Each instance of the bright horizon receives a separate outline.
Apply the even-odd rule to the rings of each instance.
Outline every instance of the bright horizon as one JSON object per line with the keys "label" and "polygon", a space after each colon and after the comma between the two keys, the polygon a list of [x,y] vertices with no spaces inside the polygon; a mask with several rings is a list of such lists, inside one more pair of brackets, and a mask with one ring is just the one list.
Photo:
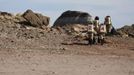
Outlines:
{"label": "bright horizon", "polygon": [[105,16],[110,15],[112,19],[113,25],[113,26],[117,28],[121,27],[125,25],[130,25],[134,24],[134,11],[132,5],[133,7],[134,0],[102,0],[54,0],[56,1],[50,0],[11,0],[13,1],[5,0],[0,0],[0,11],[3,11],[13,13],[22,13],[26,11],[27,9],[31,9],[35,12],[40,13],[46,16],[49,16],[51,21],[50,20],[50,25],[52,25],[55,20],[64,12],[68,10],[72,10],[79,11],[87,12],[93,16],[93,19],[95,16],[99,16],[100,18],[100,22],[103,23],[104,19]]}

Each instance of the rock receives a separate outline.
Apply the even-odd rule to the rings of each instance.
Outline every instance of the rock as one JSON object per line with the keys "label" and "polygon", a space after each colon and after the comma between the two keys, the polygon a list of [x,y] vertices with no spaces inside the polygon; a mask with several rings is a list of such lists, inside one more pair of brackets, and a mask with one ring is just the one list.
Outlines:
{"label": "rock", "polygon": [[134,33],[129,33],[128,36],[130,36],[134,38]]}
{"label": "rock", "polygon": [[66,25],[75,24],[88,24],[91,20],[92,22],[92,16],[86,12],[76,11],[67,11],[63,13],[55,22],[53,26],[54,27],[62,26]]}
{"label": "rock", "polygon": [[6,12],[0,12],[0,15],[7,16],[5,15],[10,16],[14,16],[10,13]]}
{"label": "rock", "polygon": [[11,13],[5,12],[0,12],[0,19],[3,20],[12,20],[13,16]]}
{"label": "rock", "polygon": [[87,30],[86,28],[87,28],[88,23],[92,22],[92,16],[86,12],[76,11],[67,11],[63,13],[55,22],[53,26],[53,28],[58,28],[59,27],[63,29],[65,33],[66,32],[68,34],[77,35],[78,34],[79,36],[79,32],[80,33]]}
{"label": "rock", "polygon": [[134,37],[134,25],[132,24],[131,26],[127,26],[127,25],[121,28],[117,29],[118,34],[122,36],[124,36],[124,34],[130,37]]}
{"label": "rock", "polygon": [[27,21],[24,19],[24,16],[23,18],[21,13],[17,13],[14,17],[15,22]]}
{"label": "rock", "polygon": [[32,25],[30,26],[37,27],[41,28],[43,25],[48,26],[50,18],[46,16],[41,15],[43,14],[35,13],[31,10],[27,10],[22,16]]}

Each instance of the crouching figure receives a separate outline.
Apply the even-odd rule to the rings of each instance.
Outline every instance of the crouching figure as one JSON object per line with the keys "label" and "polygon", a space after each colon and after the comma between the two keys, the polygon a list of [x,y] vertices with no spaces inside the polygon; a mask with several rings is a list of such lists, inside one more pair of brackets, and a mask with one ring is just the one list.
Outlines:
{"label": "crouching figure", "polygon": [[105,34],[107,33],[106,29],[106,25],[102,23],[101,25],[100,23],[99,30],[99,41],[101,44],[102,46],[104,44],[105,38]]}

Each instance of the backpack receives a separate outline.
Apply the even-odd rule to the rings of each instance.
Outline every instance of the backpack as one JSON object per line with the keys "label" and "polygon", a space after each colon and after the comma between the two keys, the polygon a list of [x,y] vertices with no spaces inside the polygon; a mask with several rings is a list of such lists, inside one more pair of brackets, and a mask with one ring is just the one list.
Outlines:
{"label": "backpack", "polygon": [[94,32],[94,25],[92,24],[90,25],[88,25],[88,32]]}
{"label": "backpack", "polygon": [[99,30],[100,33],[106,33],[106,25],[100,25]]}

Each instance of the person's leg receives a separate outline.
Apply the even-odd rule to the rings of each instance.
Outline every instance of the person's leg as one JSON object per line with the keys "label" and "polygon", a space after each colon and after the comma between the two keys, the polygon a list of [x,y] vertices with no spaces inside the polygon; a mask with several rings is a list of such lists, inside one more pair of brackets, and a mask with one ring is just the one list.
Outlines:
{"label": "person's leg", "polygon": [[92,45],[93,43],[93,37],[94,37],[92,32],[89,36],[89,44]]}
{"label": "person's leg", "polygon": [[89,32],[88,37],[88,44],[91,45],[91,34]]}
{"label": "person's leg", "polygon": [[110,35],[112,30],[112,26],[113,25],[109,24],[107,26],[107,34]]}
{"label": "person's leg", "polygon": [[98,44],[98,37],[99,36],[95,35],[94,40],[94,44]]}
{"label": "person's leg", "polygon": [[105,34],[102,34],[101,38],[102,36],[101,41],[101,45],[103,45],[105,40]]}

